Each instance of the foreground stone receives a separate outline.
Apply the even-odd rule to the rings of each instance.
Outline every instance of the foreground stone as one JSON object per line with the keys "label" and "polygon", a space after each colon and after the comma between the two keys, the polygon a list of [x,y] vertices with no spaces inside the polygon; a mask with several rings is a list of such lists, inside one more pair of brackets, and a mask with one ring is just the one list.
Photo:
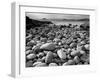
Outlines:
{"label": "foreground stone", "polygon": [[45,61],[47,63],[51,63],[53,58],[53,53],[52,52],[48,52],[46,56]]}
{"label": "foreground stone", "polygon": [[40,49],[47,50],[55,50],[56,46],[55,44],[51,43],[45,43],[47,44],[43,44],[40,48]]}
{"label": "foreground stone", "polygon": [[28,54],[26,58],[28,59],[28,60],[36,58],[36,55],[34,54],[29,54],[29,56]]}
{"label": "foreground stone", "polygon": [[66,57],[67,57],[65,52],[61,49],[57,51],[58,56],[62,59],[66,59]]}
{"label": "foreground stone", "polygon": [[49,66],[59,66],[55,63],[50,63]]}
{"label": "foreground stone", "polygon": [[48,65],[45,63],[40,63],[35,66],[36,67],[44,67]]}

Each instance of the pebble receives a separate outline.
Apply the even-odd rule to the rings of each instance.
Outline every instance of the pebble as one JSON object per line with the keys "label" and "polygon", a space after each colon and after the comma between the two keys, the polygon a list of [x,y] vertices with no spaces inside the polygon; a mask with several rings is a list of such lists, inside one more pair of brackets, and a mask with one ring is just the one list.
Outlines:
{"label": "pebble", "polygon": [[35,53],[41,52],[42,50],[41,51],[40,46],[34,46],[36,47],[32,48]]}
{"label": "pebble", "polygon": [[65,64],[64,62],[62,66],[66,66],[69,65],[68,62],[65,62]]}
{"label": "pebble", "polygon": [[54,58],[57,58],[58,57],[57,53],[53,53]]}
{"label": "pebble", "polygon": [[33,52],[32,50],[29,50],[25,51],[25,54],[27,55]]}
{"label": "pebble", "polygon": [[34,68],[37,64],[43,63],[41,62],[34,62],[33,65]]}
{"label": "pebble", "polygon": [[89,44],[87,44],[83,46],[86,48],[84,49],[89,50],[90,47]]}
{"label": "pebble", "polygon": [[50,63],[49,66],[59,66],[55,63]]}
{"label": "pebble", "polygon": [[85,41],[81,41],[80,43],[81,45],[85,45],[86,44]]}
{"label": "pebble", "polygon": [[68,62],[63,63],[63,66],[72,65],[76,64],[75,63],[75,61],[73,60],[68,60]]}
{"label": "pebble", "polygon": [[48,52],[46,56],[45,61],[47,63],[51,63],[53,58],[54,57],[52,52]]}
{"label": "pebble", "polygon": [[87,61],[89,58],[89,56],[85,54],[86,55],[84,55],[80,57],[81,61]]}
{"label": "pebble", "polygon": [[43,44],[40,48],[40,49],[47,50],[52,50],[50,51],[55,50],[56,46],[55,44],[51,43],[47,43]]}
{"label": "pebble", "polygon": [[71,55],[72,56],[76,56],[80,54],[78,50],[74,50],[70,53]]}
{"label": "pebble", "polygon": [[77,44],[75,43],[71,43],[70,46],[71,48],[76,47]]}
{"label": "pebble", "polygon": [[42,52],[41,52],[36,55],[40,58],[44,56],[45,54]]}
{"label": "pebble", "polygon": [[84,55],[85,53],[86,55],[86,52],[82,50],[80,50],[80,54]]}
{"label": "pebble", "polygon": [[66,52],[65,52],[61,49],[57,51],[57,53],[59,57],[59,58],[64,59],[66,59],[67,55],[66,57]]}
{"label": "pebble", "polygon": [[73,60],[68,60],[68,65],[74,65],[75,63],[75,61]]}
{"label": "pebble", "polygon": [[36,55],[31,53],[32,54],[27,55],[26,57],[28,60],[36,58]]}
{"label": "pebble", "polygon": [[53,38],[55,39],[52,41],[58,42],[56,43],[61,42],[61,40],[57,38]]}
{"label": "pebble", "polygon": [[41,38],[41,42],[47,42],[47,38]]}
{"label": "pebble", "polygon": [[79,57],[77,56],[75,56],[73,60],[76,62],[74,63],[79,63],[80,61]]}
{"label": "pebble", "polygon": [[37,45],[35,44],[37,43],[33,40],[32,40],[26,44],[29,46]]}
{"label": "pebble", "polygon": [[29,61],[27,62],[26,63],[26,67],[33,67],[33,61]]}
{"label": "pebble", "polygon": [[27,46],[28,47],[25,47],[26,52],[27,50],[31,50],[31,47]]}
{"label": "pebble", "polygon": [[44,67],[48,65],[45,63],[39,63],[34,67]]}

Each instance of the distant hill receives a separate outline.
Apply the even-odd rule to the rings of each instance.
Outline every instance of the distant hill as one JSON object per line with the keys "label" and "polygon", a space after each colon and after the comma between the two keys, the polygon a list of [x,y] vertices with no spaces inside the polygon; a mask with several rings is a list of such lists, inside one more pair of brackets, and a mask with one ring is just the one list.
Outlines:
{"label": "distant hill", "polygon": [[44,24],[52,24],[52,22],[50,21],[42,21],[31,19],[27,16],[26,17],[26,29],[29,29],[33,27],[38,27]]}
{"label": "distant hill", "polygon": [[87,18],[83,18],[85,19],[51,19],[51,21],[89,21],[89,19]]}

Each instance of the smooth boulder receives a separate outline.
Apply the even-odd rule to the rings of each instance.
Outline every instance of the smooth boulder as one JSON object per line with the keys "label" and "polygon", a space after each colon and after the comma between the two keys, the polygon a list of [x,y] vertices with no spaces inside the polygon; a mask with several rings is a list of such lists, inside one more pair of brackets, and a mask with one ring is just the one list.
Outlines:
{"label": "smooth boulder", "polygon": [[47,50],[55,50],[56,46],[54,43],[47,43],[43,44],[40,48],[40,49]]}

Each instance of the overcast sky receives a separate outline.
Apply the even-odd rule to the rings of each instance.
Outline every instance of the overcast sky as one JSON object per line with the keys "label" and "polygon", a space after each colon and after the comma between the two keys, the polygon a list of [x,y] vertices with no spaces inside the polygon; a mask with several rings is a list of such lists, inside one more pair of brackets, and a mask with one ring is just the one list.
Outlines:
{"label": "overcast sky", "polygon": [[33,19],[44,19],[42,18],[51,19],[80,19],[89,18],[89,15],[82,15],[76,14],[78,15],[74,14],[54,14],[40,13],[26,13],[26,17],[27,16]]}

